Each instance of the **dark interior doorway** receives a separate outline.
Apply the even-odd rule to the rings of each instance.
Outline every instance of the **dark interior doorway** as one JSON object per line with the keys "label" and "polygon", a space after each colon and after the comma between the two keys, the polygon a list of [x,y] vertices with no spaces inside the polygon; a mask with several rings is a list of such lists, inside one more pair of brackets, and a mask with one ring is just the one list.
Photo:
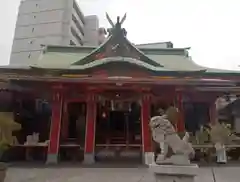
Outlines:
{"label": "dark interior doorway", "polygon": [[141,126],[140,117],[141,109],[140,105],[136,102],[129,103],[130,105],[131,106],[127,109],[120,109],[112,110],[107,104],[103,106],[100,105],[102,104],[98,104],[97,116],[96,137],[96,143],[99,144],[112,144],[141,143],[140,139],[138,138],[141,138]]}
{"label": "dark interior doorway", "polygon": [[70,103],[68,106],[68,117],[69,115],[68,122],[68,138],[76,140],[79,143],[84,144],[85,138],[86,117],[86,104],[82,102],[78,102],[74,103]]}
{"label": "dark interior doorway", "polygon": [[190,102],[186,102],[188,103],[184,103],[184,110],[185,126],[186,130],[193,133],[193,134],[200,129],[200,127],[208,124],[210,119],[209,118],[209,104],[207,103],[202,103]]}
{"label": "dark interior doorway", "polygon": [[[11,110],[14,114],[14,121],[21,124],[21,129],[12,133],[14,138],[15,136],[17,140],[14,143],[15,146],[10,148],[7,152],[5,156],[6,160],[13,161],[23,161],[28,160],[45,161],[46,147],[43,147],[43,144],[47,143],[49,139],[50,128],[51,122],[51,104],[44,99],[38,98],[39,99],[31,98],[24,98],[22,99],[14,100],[12,103],[12,110]],[[30,148],[32,149],[27,151],[30,152],[26,152],[28,148],[24,145],[30,144],[37,147]],[[31,144],[34,132],[38,136],[36,140]]]}
{"label": "dark interior doorway", "polygon": [[15,101],[13,110],[14,114],[14,120],[19,123],[21,124],[22,129],[19,131],[15,131],[19,144],[24,144],[28,135],[32,135],[34,133],[39,133],[39,142],[44,142],[49,139],[51,115],[51,105],[47,102],[44,100],[38,99],[36,100],[23,100],[20,102],[16,102]]}
{"label": "dark interior doorway", "polygon": [[109,115],[110,123],[111,132],[117,134],[121,134],[122,132],[122,135],[124,130],[125,130],[126,119],[125,115],[128,114],[123,111],[110,111],[110,117]]}
{"label": "dark interior doorway", "polygon": [[67,110],[66,117],[63,118],[67,120],[61,121],[63,122],[67,122],[66,128],[61,129],[66,131],[63,132],[66,132],[60,146],[60,157],[61,161],[82,161],[83,159],[84,150],[85,144],[85,140],[86,120],[86,103],[84,102],[72,102],[67,104]]}
{"label": "dark interior doorway", "polygon": [[98,104],[97,115],[96,138],[96,160],[103,162],[111,162],[115,161],[120,162],[124,162],[122,161],[133,163],[137,162],[137,163],[141,162],[141,121],[140,123],[141,117],[141,105],[137,102],[132,102],[124,103],[120,101],[114,106],[118,104],[123,106],[117,107],[112,107],[111,102],[105,103],[104,104],[100,103]]}

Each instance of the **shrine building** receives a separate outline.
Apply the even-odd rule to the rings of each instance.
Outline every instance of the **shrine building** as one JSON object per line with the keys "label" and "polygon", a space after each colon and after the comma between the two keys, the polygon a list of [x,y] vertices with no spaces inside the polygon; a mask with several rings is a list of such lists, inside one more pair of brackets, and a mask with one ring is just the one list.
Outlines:
{"label": "shrine building", "polygon": [[19,144],[13,147],[24,148],[26,137],[34,132],[39,133],[39,144],[35,145],[46,154],[41,158],[48,163],[55,163],[65,159],[82,160],[85,164],[90,164],[110,158],[134,158],[147,164],[148,156],[154,152],[152,139],[148,124],[151,116],[155,115],[157,109],[175,105],[179,110],[179,118],[176,128],[178,132],[197,129],[199,123],[215,122],[217,113],[215,102],[218,97],[228,93],[239,93],[240,72],[205,68],[194,63],[188,53],[189,48],[175,48],[171,46],[166,48],[150,47],[137,47],[127,39],[127,32],[122,26],[123,20],[118,19],[115,25],[111,22],[112,26],[105,42],[98,47],[83,47],[46,45],[44,50],[37,63],[28,67],[15,67],[9,66],[0,68],[0,80],[8,86],[5,92],[11,93],[12,103],[12,109],[15,114],[15,120],[22,124],[22,130],[16,134]]}

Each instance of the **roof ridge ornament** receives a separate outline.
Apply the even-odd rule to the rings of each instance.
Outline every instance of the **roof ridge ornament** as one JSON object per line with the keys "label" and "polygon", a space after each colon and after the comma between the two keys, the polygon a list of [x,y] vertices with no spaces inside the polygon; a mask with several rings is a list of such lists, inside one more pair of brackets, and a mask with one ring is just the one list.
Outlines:
{"label": "roof ridge ornament", "polygon": [[125,21],[127,16],[126,12],[120,21],[120,16],[117,16],[117,22],[114,24],[112,20],[106,11],[106,17],[109,23],[112,27],[113,28],[110,28],[107,30],[109,34],[109,36],[115,34],[115,35],[121,32],[121,34],[122,32],[125,37],[127,33],[125,29],[121,27],[123,26],[122,25]]}
{"label": "roof ridge ornament", "polygon": [[106,13],[106,17],[109,23],[112,27],[113,29],[114,27],[115,26],[113,22],[109,16],[107,12]]}
{"label": "roof ridge ornament", "polygon": [[127,16],[127,14],[126,12],[120,22],[121,26],[125,21]]}

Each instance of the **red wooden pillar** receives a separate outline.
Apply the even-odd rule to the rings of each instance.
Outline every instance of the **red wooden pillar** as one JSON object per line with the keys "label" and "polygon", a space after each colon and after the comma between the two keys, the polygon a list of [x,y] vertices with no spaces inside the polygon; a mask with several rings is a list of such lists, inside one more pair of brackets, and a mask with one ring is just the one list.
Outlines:
{"label": "red wooden pillar", "polygon": [[96,118],[96,109],[97,111],[96,105],[97,107],[96,102],[95,95],[92,93],[91,92],[88,96],[87,102],[87,106],[86,125],[85,139],[84,158],[84,163],[87,164],[91,164],[95,163],[95,151],[94,153],[95,147],[95,136]]}
{"label": "red wooden pillar", "polygon": [[49,144],[48,148],[47,163],[50,164],[56,164],[58,161],[59,141],[60,137],[62,111],[63,100],[62,93],[62,89],[60,88],[53,88],[52,108],[51,126],[50,129]]}
{"label": "red wooden pillar", "polygon": [[142,144],[143,156],[144,164],[151,164],[153,161],[152,141],[152,138],[149,126],[149,122],[151,118],[151,104],[150,95],[148,94],[142,96],[141,106],[141,118],[142,136]]}
{"label": "red wooden pillar", "polygon": [[69,125],[68,116],[68,103],[66,102],[64,102],[63,107],[63,112],[62,127],[62,139],[65,140],[68,138],[68,123]]}
{"label": "red wooden pillar", "polygon": [[176,127],[178,132],[182,132],[185,131],[185,127],[184,116],[183,99],[182,94],[183,93],[179,92],[177,94],[177,107],[179,110],[179,118],[177,124],[177,126]]}

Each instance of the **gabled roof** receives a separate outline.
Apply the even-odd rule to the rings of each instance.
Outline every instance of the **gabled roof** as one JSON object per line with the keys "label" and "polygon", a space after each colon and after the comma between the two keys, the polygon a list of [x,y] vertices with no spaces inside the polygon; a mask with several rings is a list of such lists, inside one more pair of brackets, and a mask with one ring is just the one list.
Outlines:
{"label": "gabled roof", "polygon": [[[66,69],[72,67],[78,68],[82,67],[85,68],[91,65],[98,65],[98,62],[107,63],[111,60],[116,62],[122,56],[106,58],[102,58],[87,64],[79,65],[74,65],[75,62],[82,60],[92,52],[92,51],[97,48],[93,47],[85,47],[60,46],[50,45],[46,47],[44,52],[35,65],[31,66],[42,68],[53,68]],[[198,65],[193,61],[192,61],[190,57],[187,57],[185,52],[188,51],[184,48],[159,48],[151,49],[147,48],[143,48],[139,50],[157,64],[164,66],[162,67],[158,66],[154,66],[146,63],[140,60],[133,58],[126,57],[121,60],[129,60],[133,59],[137,60],[143,64],[141,65],[147,65],[147,67],[153,67],[153,70],[159,71],[164,69],[174,71],[201,71],[207,69]],[[107,62],[102,60],[108,60]]]}
{"label": "gabled roof", "polygon": [[[141,48],[140,51],[142,52],[149,58],[155,62],[164,66],[162,67],[158,67],[154,66],[141,62],[143,66],[147,65],[148,68],[155,68],[151,70],[160,71],[166,70],[177,71],[183,71],[187,72],[198,71],[205,71],[205,74],[214,75],[218,74],[229,75],[239,75],[240,71],[226,70],[210,68],[204,67],[197,64],[193,61],[191,57],[186,56],[185,52],[187,51],[187,48],[159,48],[155,49],[147,48]],[[80,69],[78,70],[86,69],[93,66],[98,65],[101,63],[109,63],[109,58],[99,59],[98,61],[94,61],[88,64],[82,65],[74,65],[74,63],[78,61],[83,59],[93,51],[97,47],[91,46],[80,46],[82,47],[70,46],[47,45],[44,52],[37,62],[37,63],[31,66],[39,68],[48,69]],[[115,62],[120,59],[118,57],[113,57]],[[125,58],[122,60],[130,60],[134,58]]]}
{"label": "gabled roof", "polygon": [[[151,59],[142,52],[137,48],[126,38],[126,34],[127,34],[125,29],[121,27],[123,22],[123,19],[121,22],[119,17],[117,18],[117,22],[114,26],[112,22],[108,17],[109,20],[112,25],[112,28],[110,29],[109,36],[105,42],[99,47],[94,50],[88,55],[82,59],[78,60],[71,65],[84,65],[89,64],[96,61],[100,59],[110,58],[114,59],[116,57],[131,58],[135,60],[139,60],[145,64],[156,67],[162,67],[164,66],[159,63],[158,63]],[[124,20],[126,17],[125,15]]]}

